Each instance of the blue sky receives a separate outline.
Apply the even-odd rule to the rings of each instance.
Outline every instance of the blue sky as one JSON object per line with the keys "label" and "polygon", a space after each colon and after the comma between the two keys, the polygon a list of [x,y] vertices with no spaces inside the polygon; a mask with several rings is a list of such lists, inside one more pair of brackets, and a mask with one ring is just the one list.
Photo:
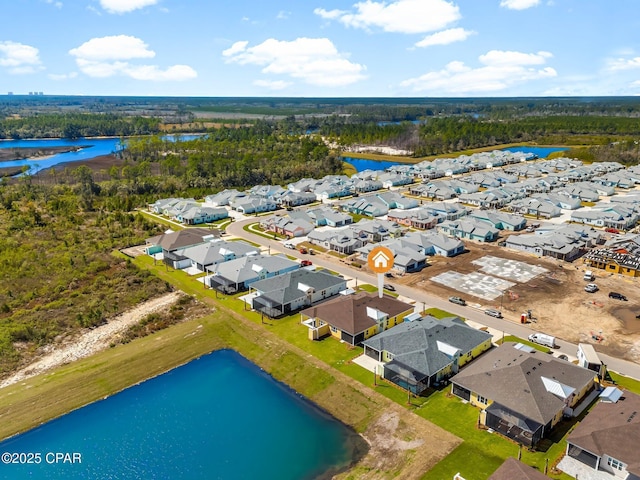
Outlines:
{"label": "blue sky", "polygon": [[13,0],[3,2],[0,36],[0,93],[42,91],[46,94],[99,95],[373,97],[557,96],[640,95],[640,2],[633,0],[374,0],[353,1],[323,0],[286,1],[272,0]]}

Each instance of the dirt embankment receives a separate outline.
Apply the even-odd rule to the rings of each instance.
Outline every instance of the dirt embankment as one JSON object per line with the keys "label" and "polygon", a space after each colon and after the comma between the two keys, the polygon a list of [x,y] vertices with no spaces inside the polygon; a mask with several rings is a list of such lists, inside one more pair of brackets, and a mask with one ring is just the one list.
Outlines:
{"label": "dirt embankment", "polygon": [[66,339],[61,343],[46,346],[42,350],[40,358],[9,377],[0,382],[0,388],[13,384],[73,361],[87,357],[109,347],[117,336],[149,314],[159,310],[168,308],[178,300],[180,293],[173,292],[148,301],[112,319],[106,324],[84,332],[77,336]]}

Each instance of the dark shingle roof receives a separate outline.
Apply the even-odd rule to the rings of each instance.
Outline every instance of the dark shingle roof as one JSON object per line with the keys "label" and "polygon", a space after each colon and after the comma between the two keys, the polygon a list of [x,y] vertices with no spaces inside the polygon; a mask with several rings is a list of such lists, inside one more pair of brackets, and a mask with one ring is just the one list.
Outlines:
{"label": "dark shingle roof", "polygon": [[378,323],[367,315],[367,307],[374,308],[393,317],[414,307],[409,304],[398,300],[390,296],[385,295],[380,299],[377,293],[359,292],[359,293],[338,298],[307,309],[300,313],[311,318],[318,318],[348,334],[356,335]]}
{"label": "dark shingle roof", "polygon": [[548,480],[549,477],[546,476],[537,470],[513,458],[509,458],[490,476],[488,480]]}
{"label": "dark shingle roof", "polygon": [[452,317],[439,320],[431,316],[426,316],[419,320],[404,323],[362,342],[366,345],[379,351],[386,351],[394,355],[393,361],[429,376],[433,375],[451,363],[451,358],[439,347],[438,342],[455,348],[464,354],[491,338],[491,334],[468,326],[460,319],[456,317]]}
{"label": "dark shingle roof", "polygon": [[203,237],[212,236],[212,238],[218,238],[221,233],[217,230],[211,230],[203,228],[189,228],[152,237],[146,240],[148,244],[161,246],[163,250],[170,251],[198,244],[204,242]]}
{"label": "dark shingle roof", "polygon": [[585,418],[568,437],[567,441],[595,454],[601,456],[606,454],[627,464],[627,471],[635,475],[640,475],[640,459],[638,447],[640,440],[640,396],[626,391],[623,397],[616,403],[607,403],[601,402],[594,407]]}
{"label": "dark shingle roof", "polygon": [[594,372],[555,358],[539,351],[529,352],[513,348],[514,343],[507,343],[485,354],[452,378],[452,382],[493,401],[498,405],[544,425],[553,419],[558,412],[564,409],[564,400],[553,392],[566,387],[578,391],[594,380]]}

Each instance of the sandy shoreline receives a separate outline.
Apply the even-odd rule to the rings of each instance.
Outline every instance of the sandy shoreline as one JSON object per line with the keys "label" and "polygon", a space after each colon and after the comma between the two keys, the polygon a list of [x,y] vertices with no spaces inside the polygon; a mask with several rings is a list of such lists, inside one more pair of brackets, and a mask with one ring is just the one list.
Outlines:
{"label": "sandy shoreline", "polygon": [[178,300],[180,293],[173,292],[143,303],[132,309],[109,320],[107,324],[86,331],[78,337],[66,339],[62,345],[49,345],[43,348],[43,353],[41,357],[4,380],[0,381],[0,388],[15,384],[44,372],[73,361],[90,356],[109,347],[111,343],[117,336],[149,314],[159,310],[167,308]]}

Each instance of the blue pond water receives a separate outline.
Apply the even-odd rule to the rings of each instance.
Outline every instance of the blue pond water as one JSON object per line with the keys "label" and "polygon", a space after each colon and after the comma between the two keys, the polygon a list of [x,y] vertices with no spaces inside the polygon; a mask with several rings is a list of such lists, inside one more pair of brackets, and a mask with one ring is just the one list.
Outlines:
{"label": "blue pond water", "polygon": [[524,146],[518,146],[505,148],[502,150],[513,152],[533,153],[540,158],[546,158],[550,154],[557,151],[561,151],[568,150],[568,148],[560,147],[546,147]]}
{"label": "blue pond water", "polygon": [[[92,159],[99,156],[111,154],[119,149],[121,142],[119,138],[84,138],[75,140],[61,139],[38,139],[16,140],[0,140],[0,149],[23,148],[41,148],[66,146],[73,147],[83,147],[81,150],[57,154],[45,159],[31,160],[22,159],[12,161],[0,162],[0,167],[21,167],[25,165],[29,167],[29,173],[34,174],[41,170],[46,169],[61,163],[72,162]],[[192,140],[200,135],[182,135],[178,138],[182,140]],[[174,136],[166,136],[165,139],[172,140]]]}
{"label": "blue pond water", "polygon": [[[242,356],[231,350],[220,350],[106,399],[77,410],[26,433],[0,443],[0,452],[24,452],[41,453],[42,462],[37,465],[0,464],[0,478],[5,479],[208,479],[298,479],[314,478],[333,467],[341,467],[350,463],[349,432],[346,427],[321,412],[290,389],[276,381]],[[81,453],[81,464],[47,463],[55,458],[47,453]]]}
{"label": "blue pond water", "polygon": [[347,157],[343,157],[343,161],[347,162],[352,165],[353,165],[357,172],[360,172],[368,169],[373,170],[385,170],[393,165],[397,165],[401,162],[385,161],[380,161],[364,159]]}

